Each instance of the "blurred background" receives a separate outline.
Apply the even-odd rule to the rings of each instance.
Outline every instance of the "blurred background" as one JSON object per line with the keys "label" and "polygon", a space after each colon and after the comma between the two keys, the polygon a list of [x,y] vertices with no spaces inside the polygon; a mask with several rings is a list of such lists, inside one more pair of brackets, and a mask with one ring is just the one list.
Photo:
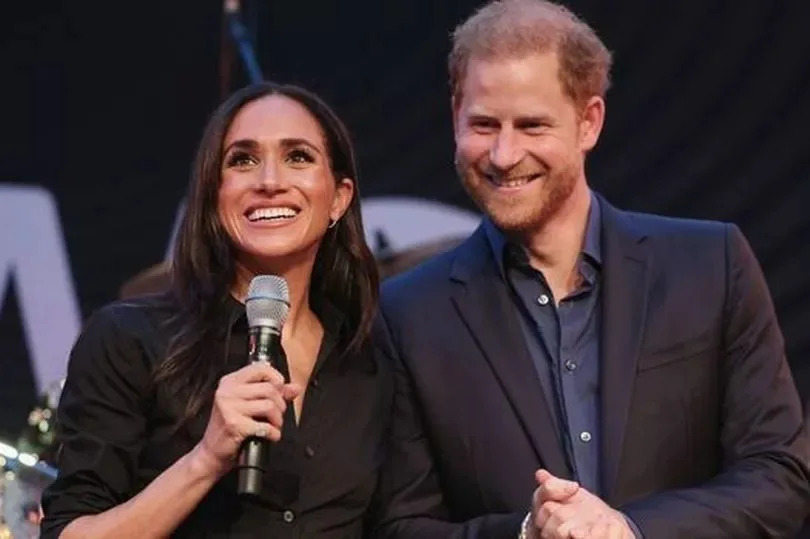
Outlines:
{"label": "blurred background", "polygon": [[[366,231],[385,274],[401,271],[430,254],[450,246],[474,228],[479,217],[455,178],[446,61],[452,28],[483,2],[476,0],[273,0],[140,2],[40,2],[6,3],[0,21],[0,138],[0,456],[7,499],[28,468],[47,479],[54,407],[68,352],[84,318],[106,302],[161,283],[161,272],[183,198],[193,152],[207,117],[223,96],[259,77],[304,85],[322,95],[346,122],[357,144]],[[607,127],[587,166],[591,186],[624,209],[736,222],[749,239],[765,271],[785,336],[789,360],[804,400],[810,396],[810,64],[810,2],[774,0],[653,2],[649,0],[572,0],[564,3],[592,24],[614,54],[613,86],[607,97]]]}

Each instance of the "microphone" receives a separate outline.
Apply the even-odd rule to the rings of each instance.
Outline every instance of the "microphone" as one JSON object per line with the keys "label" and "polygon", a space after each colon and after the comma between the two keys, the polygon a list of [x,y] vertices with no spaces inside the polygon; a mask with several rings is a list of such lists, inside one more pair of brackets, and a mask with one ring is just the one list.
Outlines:
{"label": "microphone", "polygon": [[[283,278],[273,275],[260,275],[253,278],[249,286],[245,303],[249,332],[248,359],[249,363],[262,361],[269,363],[283,374],[289,383],[289,370],[281,346],[281,331],[289,311],[289,296],[288,285]],[[242,444],[238,460],[238,494],[258,496],[261,490],[268,440],[249,436]]]}

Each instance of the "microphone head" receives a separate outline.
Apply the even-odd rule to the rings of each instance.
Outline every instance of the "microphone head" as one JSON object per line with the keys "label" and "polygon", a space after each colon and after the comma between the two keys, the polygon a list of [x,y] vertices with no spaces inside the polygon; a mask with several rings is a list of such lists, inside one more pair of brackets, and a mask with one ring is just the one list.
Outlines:
{"label": "microphone head", "polygon": [[272,327],[280,332],[289,311],[289,290],[285,279],[274,275],[258,275],[251,280],[245,302],[247,318],[249,327]]}

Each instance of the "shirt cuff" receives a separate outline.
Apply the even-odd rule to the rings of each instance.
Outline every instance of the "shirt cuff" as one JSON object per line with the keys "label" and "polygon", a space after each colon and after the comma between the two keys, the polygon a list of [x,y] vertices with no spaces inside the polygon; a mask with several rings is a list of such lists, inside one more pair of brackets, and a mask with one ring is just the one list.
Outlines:
{"label": "shirt cuff", "polygon": [[643,539],[643,535],[635,523],[627,514],[621,513],[634,535],[635,539]]}

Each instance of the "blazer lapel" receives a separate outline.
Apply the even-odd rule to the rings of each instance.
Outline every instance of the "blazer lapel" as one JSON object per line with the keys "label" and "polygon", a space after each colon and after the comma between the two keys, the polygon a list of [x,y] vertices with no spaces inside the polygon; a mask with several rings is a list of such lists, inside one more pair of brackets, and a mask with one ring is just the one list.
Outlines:
{"label": "blazer lapel", "polygon": [[508,399],[541,461],[551,473],[564,477],[572,477],[563,452],[559,435],[555,426],[533,363],[526,348],[525,339],[519,323],[517,310],[512,302],[508,288],[501,277],[492,256],[484,229],[480,227],[458,250],[451,272],[451,280],[455,282],[451,297],[459,314]]}
{"label": "blazer lapel", "polygon": [[602,235],[604,259],[601,341],[601,406],[603,442],[602,451],[603,489],[606,499],[610,500],[617,484],[624,434],[626,429],[642,335],[644,330],[651,263],[644,236],[633,229],[631,218],[600,199],[602,211]]}

